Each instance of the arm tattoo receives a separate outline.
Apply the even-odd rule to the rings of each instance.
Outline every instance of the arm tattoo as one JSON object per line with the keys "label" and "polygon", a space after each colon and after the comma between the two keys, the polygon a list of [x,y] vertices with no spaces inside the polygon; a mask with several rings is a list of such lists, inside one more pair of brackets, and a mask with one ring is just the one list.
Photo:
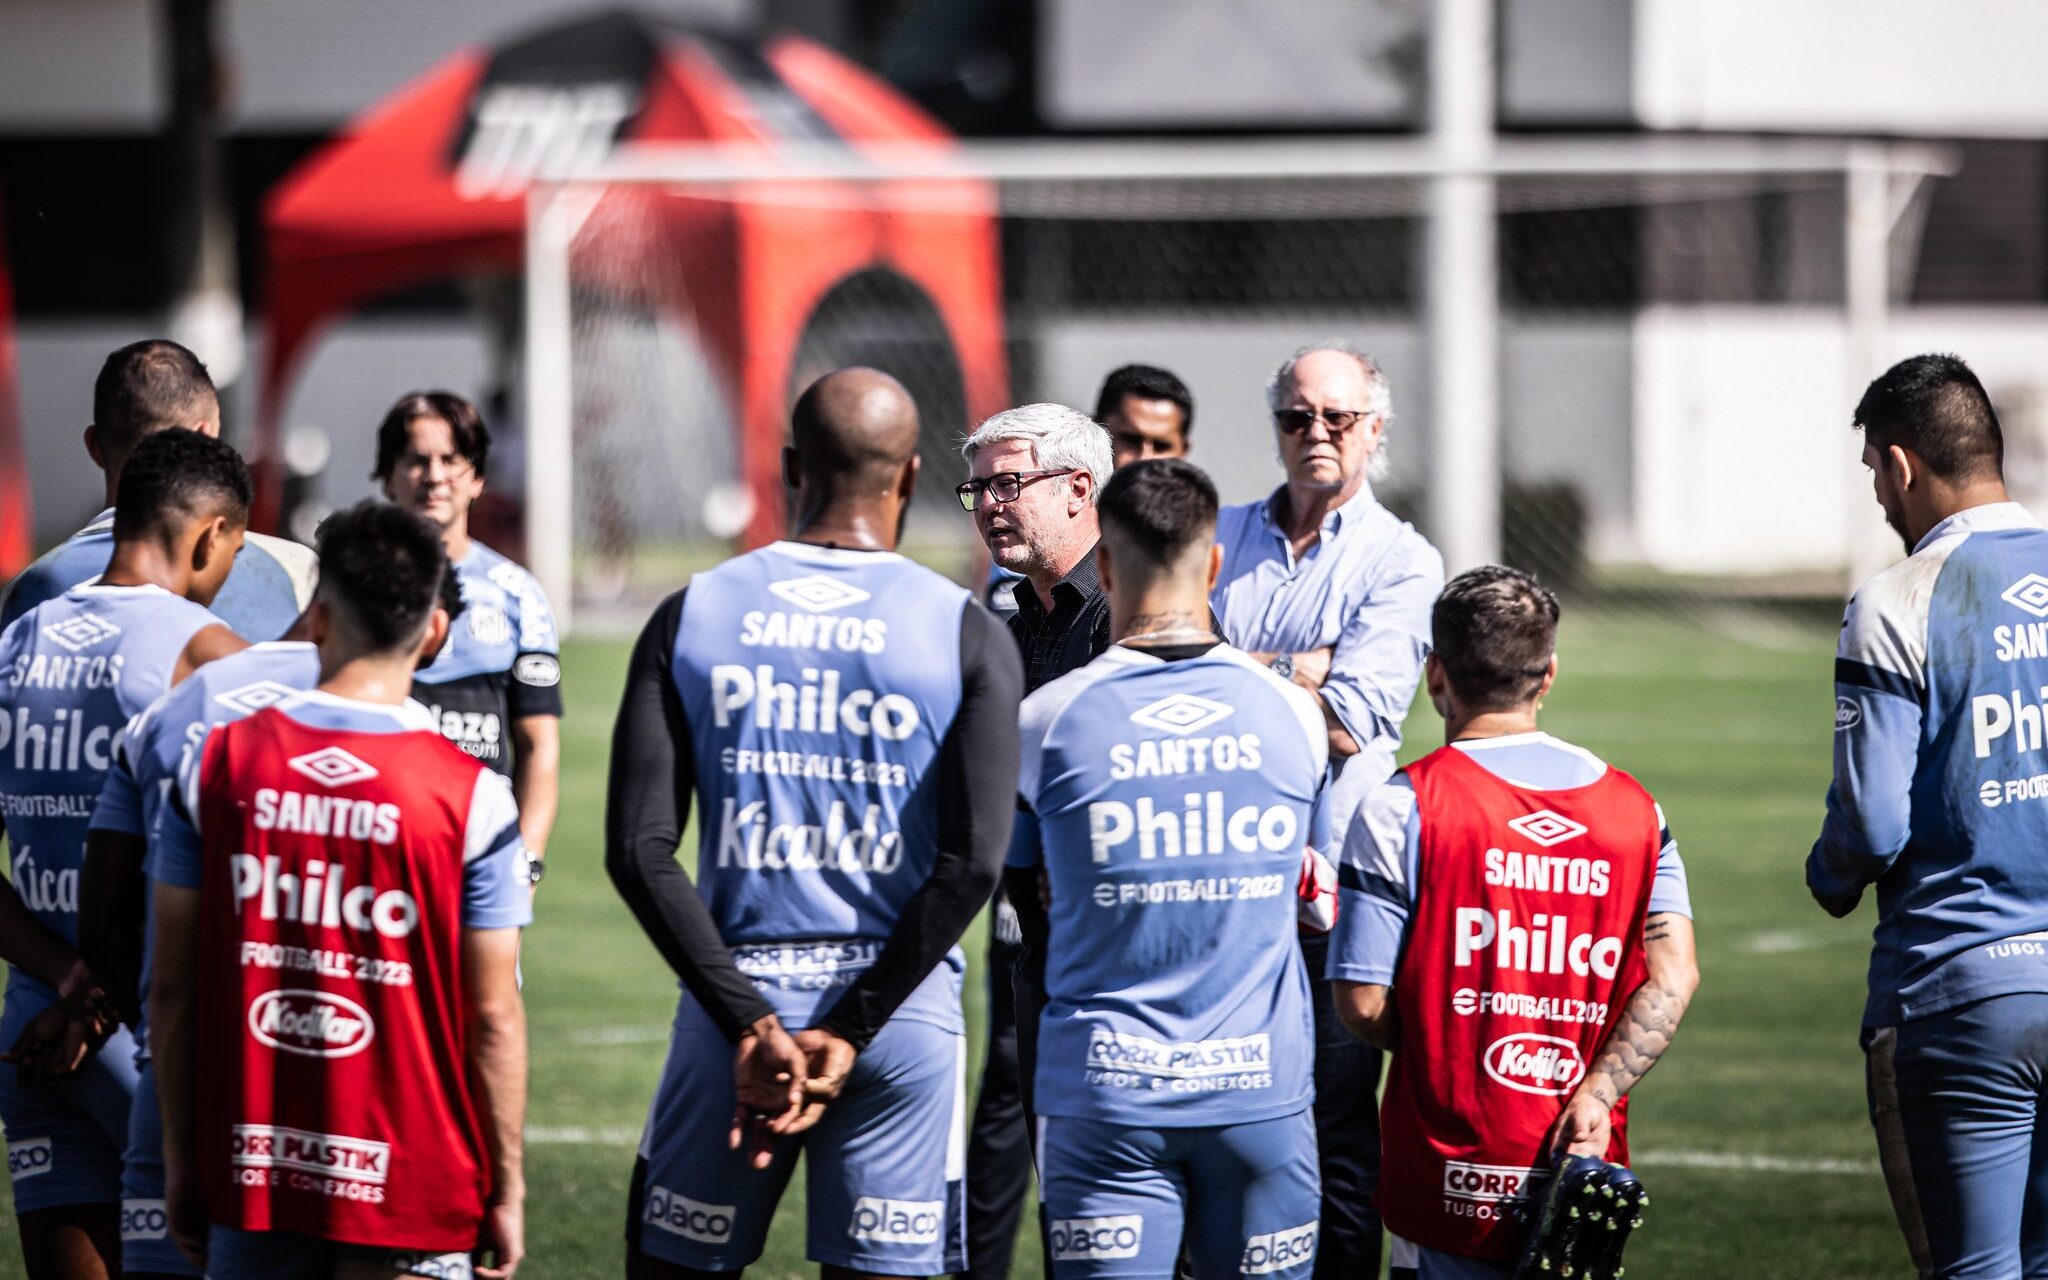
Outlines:
{"label": "arm tattoo", "polygon": [[[1612,1106],[1651,1070],[1668,1048],[1688,1004],[1691,993],[1660,984],[1653,976],[1633,993],[1592,1068],[1594,1096]],[[1662,912],[1648,917],[1644,934],[1646,941],[1660,939],[1668,933],[1669,923]]]}

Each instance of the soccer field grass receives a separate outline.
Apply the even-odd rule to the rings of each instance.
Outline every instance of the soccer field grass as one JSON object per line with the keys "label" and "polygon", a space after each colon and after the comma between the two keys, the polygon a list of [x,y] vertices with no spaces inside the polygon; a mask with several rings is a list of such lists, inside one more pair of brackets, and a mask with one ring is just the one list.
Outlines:
{"label": "soccer field grass", "polygon": [[[1704,984],[1670,1055],[1637,1092],[1631,1132],[1652,1200],[1648,1223],[1629,1252],[1632,1277],[1772,1276],[1773,1280],[1884,1277],[1911,1273],[1875,1167],[1874,1143],[1864,1115],[1857,1035],[1871,907],[1845,923],[1829,920],[1805,896],[1800,864],[1817,828],[1829,767],[1832,631],[1771,628],[1767,647],[1698,621],[1566,619],[1559,681],[1542,723],[1634,773],[1661,799],[1688,862],[1700,940]],[[533,1056],[526,1269],[537,1280],[621,1275],[625,1193],[644,1109],[657,1081],[675,985],[602,872],[601,818],[610,726],[628,643],[577,640],[565,652],[564,797],[536,922],[524,951]],[[805,1275],[800,1178],[785,1201],[758,1278]],[[1440,741],[1440,722],[1418,703],[1404,759]],[[979,928],[970,940],[970,1016],[978,1023],[982,986]],[[1021,1240],[1014,1275],[1029,1280],[1042,1274],[1035,1242]],[[19,1275],[20,1259],[10,1239],[0,1245],[0,1275]]]}

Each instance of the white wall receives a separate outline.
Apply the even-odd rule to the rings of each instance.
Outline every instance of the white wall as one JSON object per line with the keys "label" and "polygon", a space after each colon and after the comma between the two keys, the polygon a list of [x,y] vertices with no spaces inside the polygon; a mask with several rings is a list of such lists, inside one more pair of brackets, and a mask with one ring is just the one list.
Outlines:
{"label": "white wall", "polygon": [[2038,0],[1636,0],[1633,26],[1636,117],[1643,126],[1658,129],[1807,131],[1946,136],[2040,136],[2048,132],[2048,93],[2042,90],[2042,66],[2048,62],[2048,5]]}
{"label": "white wall", "polygon": [[168,75],[158,31],[163,6],[155,0],[5,0],[0,5],[0,117],[9,131],[56,132],[76,131],[141,132],[155,130],[161,119]]}
{"label": "white wall", "polygon": [[1397,124],[1414,118],[1416,97],[1406,68],[1417,51],[1423,8],[1396,0],[1297,0],[1256,5],[1242,0],[1043,0],[1039,7],[1038,95],[1045,117],[1059,127],[1185,127],[1191,124]]}
{"label": "white wall", "polygon": [[1836,567],[1845,563],[1849,497],[1856,476],[1858,447],[1846,426],[1852,401],[1843,365],[1847,341],[1839,312],[1777,308],[1688,308],[1648,311],[1634,325],[1635,520],[1640,558],[1664,570],[1699,573],[1771,573]]}

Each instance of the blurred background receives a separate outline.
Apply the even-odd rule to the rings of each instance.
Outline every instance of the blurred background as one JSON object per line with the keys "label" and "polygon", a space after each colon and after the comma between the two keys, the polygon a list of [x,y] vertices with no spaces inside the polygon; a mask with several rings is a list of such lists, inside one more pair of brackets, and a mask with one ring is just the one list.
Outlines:
{"label": "blurred background", "polygon": [[[1536,571],[1566,598],[1561,680],[1543,723],[1635,773],[1657,794],[1687,855],[1706,979],[1677,1047],[1637,1095],[1630,1136],[1659,1206],[1629,1257],[1632,1274],[1855,1278],[1909,1274],[1864,1119],[1860,1019],[1866,926],[1823,919],[1799,882],[1829,777],[1834,631],[1850,584],[1900,552],[1871,499],[1849,413],[1865,384],[1895,358],[1932,348],[1965,355],[1998,404],[2016,496],[2048,500],[2048,4],[2026,0],[652,0],[631,12],[536,0],[4,0],[0,42],[0,577],[96,511],[102,482],[80,447],[94,373],[113,347],[164,333],[196,349],[224,389],[228,432],[260,468],[264,523],[304,538],[325,511],[369,493],[374,424],[403,391],[442,386],[478,401],[499,437],[477,535],[533,567],[576,633],[564,648],[563,803],[526,973],[533,1039],[528,1276],[615,1276],[627,1176],[675,1002],[668,973],[623,915],[598,858],[610,721],[632,629],[695,568],[781,531],[776,456],[793,396],[825,369],[858,360],[896,372],[921,402],[927,482],[909,529],[912,552],[964,578],[977,572],[973,529],[952,499],[960,433],[1000,407],[1046,398],[1092,410],[1103,374],[1131,360],[1167,366],[1194,390],[1193,453],[1231,501],[1261,497],[1280,480],[1263,386],[1298,345],[1338,337],[1375,354],[1392,382],[1391,472],[1375,489],[1463,567],[1496,557]],[[755,1275],[805,1275],[798,1189]],[[1410,716],[1404,761],[1441,738],[1426,702]],[[1013,1275],[1041,1275],[1037,1241],[1026,1231]]]}
{"label": "blurred background", "polygon": [[[1270,368],[1304,340],[1342,336],[1379,356],[1393,381],[1393,473],[1380,492],[1463,563],[1502,555],[1592,599],[1659,604],[1838,596],[1848,574],[1881,554],[1845,427],[1859,385],[1893,356],[1933,346],[1966,353],[2000,401],[2022,490],[2048,476],[2048,395],[2032,356],[2048,337],[2048,101],[2031,72],[2048,46],[2048,9],[2027,0],[1702,5],[1662,0],[1294,0],[702,0],[598,11],[551,0],[354,0],[344,7],[254,0],[13,0],[0,11],[0,188],[11,289],[15,447],[0,467],[34,476],[30,522],[15,490],[13,559],[71,531],[97,506],[97,476],[78,463],[91,375],[107,349],[163,331],[197,349],[227,391],[229,431],[266,469],[266,520],[304,536],[323,511],[367,492],[373,422],[402,390],[441,385],[478,400],[506,443],[485,528],[594,620],[634,613],[684,565],[774,532],[780,508],[771,462],[789,399],[820,369],[856,358],[898,371],[924,403],[934,480],[951,480],[950,440],[994,408],[1040,398],[1091,407],[1101,375],[1129,359],[1174,368],[1195,391],[1195,453],[1234,500],[1259,496],[1277,479],[1261,395]],[[817,174],[821,153],[965,139],[960,183]],[[940,559],[971,554],[968,524],[933,500],[912,535]],[[524,437],[538,407],[549,470],[530,486]],[[1432,31],[1461,20],[1474,32],[1449,54]],[[522,509],[532,498],[545,545],[524,547]]]}

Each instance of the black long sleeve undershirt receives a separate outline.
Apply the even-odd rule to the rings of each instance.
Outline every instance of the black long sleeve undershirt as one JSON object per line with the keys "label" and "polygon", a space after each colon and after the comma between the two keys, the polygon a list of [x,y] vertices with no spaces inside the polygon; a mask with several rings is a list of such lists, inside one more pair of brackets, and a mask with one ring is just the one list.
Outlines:
{"label": "black long sleeve undershirt", "polygon": [[[975,605],[964,609],[961,624],[962,701],[933,766],[938,772],[937,852],[931,874],[911,897],[873,965],[847,988],[817,1024],[863,1048],[954,945],[993,892],[1009,837],[1019,750],[1015,718],[1022,691],[1021,666],[1004,626]],[[677,592],[658,609],[634,648],[614,738],[606,823],[607,867],[619,891],[664,957],[728,1036],[773,1010],[736,967],[698,891],[674,856],[687,821],[695,778],[692,733],[668,671],[684,607],[684,592]]]}
{"label": "black long sleeve undershirt", "polygon": [[971,602],[963,610],[961,622],[961,703],[932,766],[938,771],[937,851],[931,874],[907,902],[874,964],[844,991],[818,1025],[864,1048],[906,998],[930,975],[993,895],[1010,838],[1020,755],[1017,714],[1023,691],[1022,665],[1005,625]]}
{"label": "black long sleeve undershirt", "polygon": [[634,646],[613,738],[605,825],[607,869],[617,889],[663,957],[728,1038],[736,1040],[744,1027],[773,1013],[773,1009],[737,967],[704,902],[676,856],[689,816],[695,773],[693,743],[681,702],[667,672],[680,626],[685,591],[677,591],[657,609]]}

